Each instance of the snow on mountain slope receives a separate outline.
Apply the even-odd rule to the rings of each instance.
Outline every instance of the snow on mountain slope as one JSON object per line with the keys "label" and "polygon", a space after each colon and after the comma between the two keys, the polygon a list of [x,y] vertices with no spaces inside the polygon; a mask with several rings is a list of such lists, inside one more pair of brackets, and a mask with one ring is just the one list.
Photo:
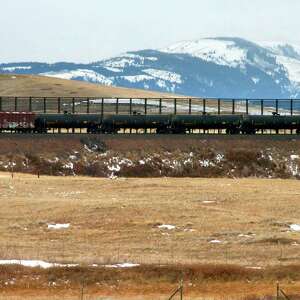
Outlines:
{"label": "snow on mountain slope", "polygon": [[86,69],[79,69],[77,70],[68,71],[66,70],[59,72],[51,72],[41,73],[40,75],[51,77],[53,77],[70,80],[75,78],[77,79],[81,79],[84,81],[103,84],[104,85],[110,86],[114,83],[113,82],[112,80],[94,71]]}
{"label": "snow on mountain slope", "polygon": [[186,41],[172,45],[162,50],[163,52],[170,53],[177,53],[186,54],[220,65],[228,66],[234,68],[245,68],[246,65],[251,65],[267,72],[272,75],[280,70],[280,66],[274,66],[276,63],[275,57],[270,50],[255,43],[238,38],[226,38],[207,38],[194,41]]}
{"label": "snow on mountain slope", "polygon": [[291,44],[276,42],[259,42],[259,45],[268,49],[274,53],[275,54],[280,56],[284,56],[300,60],[300,43],[299,45],[295,44]]}
{"label": "snow on mountain slope", "polygon": [[171,72],[162,70],[154,69],[144,69],[143,72],[152,76],[152,77],[157,78],[171,82],[181,84],[182,82],[181,76],[182,75]]}
{"label": "snow on mountain slope", "polygon": [[291,82],[295,85],[300,87],[300,45],[277,43],[266,42],[264,43],[259,43],[263,46],[271,51],[276,57],[278,63],[284,66],[288,74],[288,76]]}
{"label": "snow on mountain slope", "polygon": [[194,41],[187,41],[179,42],[161,50],[162,52],[171,53],[175,53],[188,54],[202,59],[209,62],[213,62],[217,64],[234,67],[241,65],[245,62],[246,58],[246,53],[245,49],[240,48],[232,41],[228,41],[220,40],[213,38],[208,38]]}

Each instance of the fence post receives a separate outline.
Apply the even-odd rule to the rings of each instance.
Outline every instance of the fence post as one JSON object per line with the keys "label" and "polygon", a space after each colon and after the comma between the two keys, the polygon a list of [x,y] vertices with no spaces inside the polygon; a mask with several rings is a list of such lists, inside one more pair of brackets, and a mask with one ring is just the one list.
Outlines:
{"label": "fence post", "polygon": [[216,100],[218,101],[218,114],[219,116],[221,112],[220,109],[220,99]]}
{"label": "fence post", "polygon": [[129,112],[131,116],[132,114],[132,98],[130,98],[129,102],[130,100],[129,105]]}
{"label": "fence post", "polygon": [[206,114],[206,100],[204,97],[203,102],[203,114]]}
{"label": "fence post", "polygon": [[45,114],[46,112],[46,97],[44,97],[43,100],[43,110]]}
{"label": "fence post", "polygon": [[145,105],[144,109],[145,111],[144,112],[146,116],[147,114],[147,98],[145,98]]}
{"label": "fence post", "polygon": [[249,113],[249,101],[250,100],[246,99],[246,115],[250,114]]}
{"label": "fence post", "polygon": [[83,300],[84,298],[84,291],[85,283],[83,278],[81,282],[80,293],[80,299]]}
{"label": "fence post", "polygon": [[32,112],[32,98],[30,95],[29,100],[29,112]]}
{"label": "fence post", "polygon": [[61,111],[61,99],[62,98],[58,97],[57,102],[57,112],[60,113]]}
{"label": "fence post", "polygon": [[104,112],[104,98],[102,98],[101,103],[101,115],[103,118]]}
{"label": "fence post", "polygon": [[293,99],[291,99],[290,102],[290,114],[293,115]]}
{"label": "fence post", "polygon": [[193,100],[189,99],[189,114],[193,113],[192,112],[192,101]]}
{"label": "fence post", "polygon": [[177,113],[177,100],[178,99],[174,98],[174,115],[178,114]]}
{"label": "fence post", "polygon": [[172,300],[176,294],[177,295],[179,292],[180,294],[180,300],[183,300],[183,280],[180,281],[180,286],[176,289],[168,299],[168,300]]}
{"label": "fence post", "polygon": [[74,115],[75,111],[75,99],[73,96],[72,101],[72,112]]}
{"label": "fence post", "polygon": [[265,114],[264,113],[264,100],[261,100],[261,115]]}
{"label": "fence post", "polygon": [[275,102],[276,109],[276,113],[277,115],[279,111],[278,108],[278,100],[277,98]]}
{"label": "fence post", "polygon": [[180,287],[180,300],[183,300],[183,280],[181,280]]}
{"label": "fence post", "polygon": [[160,97],[159,102],[159,114],[162,114],[162,100]]}
{"label": "fence post", "polygon": [[232,99],[232,114],[235,114],[235,99]]}
{"label": "fence post", "polygon": [[286,300],[290,300],[290,299],[286,293],[281,289],[279,289],[279,292],[283,295]]}
{"label": "fence post", "polygon": [[116,98],[116,111],[115,111],[117,115],[119,112],[119,98]]}
{"label": "fence post", "polygon": [[88,96],[87,101],[87,114],[91,113],[90,112],[90,100]]}

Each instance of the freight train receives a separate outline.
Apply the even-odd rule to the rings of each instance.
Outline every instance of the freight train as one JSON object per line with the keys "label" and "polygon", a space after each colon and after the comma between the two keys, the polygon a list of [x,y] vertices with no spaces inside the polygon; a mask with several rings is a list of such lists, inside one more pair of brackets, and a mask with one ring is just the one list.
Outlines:
{"label": "freight train", "polygon": [[242,114],[220,115],[207,114],[199,115],[176,115],[172,114],[168,115],[142,115],[138,114],[124,115],[79,114],[63,113],[65,114],[46,114],[19,112],[0,112],[0,132],[35,133],[46,133],[52,130],[71,129],[85,129],[87,133],[95,134],[99,133],[106,134],[115,134],[123,130],[138,130],[151,130],[159,134],[184,134],[198,130],[203,131],[216,130],[229,134],[255,134],[259,131],[268,130],[272,130],[277,133],[281,130],[290,130],[297,134],[300,134],[300,115],[288,116],[275,114],[271,115],[248,115]]}

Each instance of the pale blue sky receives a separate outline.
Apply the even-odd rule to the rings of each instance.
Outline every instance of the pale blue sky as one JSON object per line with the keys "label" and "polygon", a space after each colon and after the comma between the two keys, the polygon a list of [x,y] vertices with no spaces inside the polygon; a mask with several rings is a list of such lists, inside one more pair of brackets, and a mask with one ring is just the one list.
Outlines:
{"label": "pale blue sky", "polygon": [[71,61],[84,62],[95,61],[105,57],[110,57],[129,50],[136,50],[148,48],[161,48],[178,41],[205,37],[226,36],[236,36],[259,41],[282,41],[300,44],[300,0],[0,0],[1,7],[0,30],[0,62],[29,61]]}

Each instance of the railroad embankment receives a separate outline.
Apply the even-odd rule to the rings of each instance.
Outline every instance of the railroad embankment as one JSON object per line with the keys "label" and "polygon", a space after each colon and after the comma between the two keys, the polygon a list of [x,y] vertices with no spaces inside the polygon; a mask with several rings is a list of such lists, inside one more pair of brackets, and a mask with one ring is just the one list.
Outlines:
{"label": "railroad embankment", "polygon": [[81,175],[103,177],[205,177],[218,177],[239,178],[250,177],[273,178],[300,178],[300,140],[295,137],[285,137],[259,136],[255,137],[237,136],[179,136],[129,135],[117,136],[103,135],[99,136],[75,135],[2,135],[0,139],[0,171],[19,172],[46,175],[66,176]]}

